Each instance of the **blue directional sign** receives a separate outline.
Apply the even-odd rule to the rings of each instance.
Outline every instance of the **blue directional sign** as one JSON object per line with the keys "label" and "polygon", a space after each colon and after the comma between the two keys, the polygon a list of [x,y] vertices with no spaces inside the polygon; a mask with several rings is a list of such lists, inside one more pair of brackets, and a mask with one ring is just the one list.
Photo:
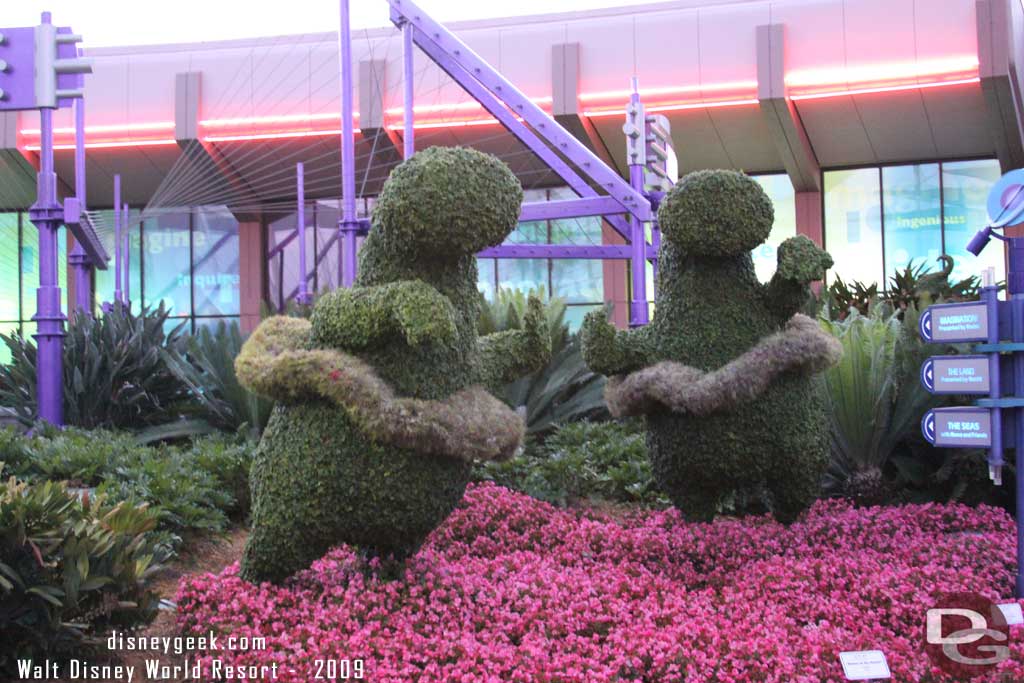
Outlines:
{"label": "blue directional sign", "polygon": [[921,366],[921,381],[924,388],[932,394],[989,394],[991,389],[988,357],[984,355],[962,355],[958,356],[936,356],[928,359]]}
{"label": "blue directional sign", "polygon": [[925,342],[944,343],[988,341],[988,308],[986,303],[980,302],[944,304],[930,306],[921,315],[919,321],[919,330],[921,337]]}
{"label": "blue directional sign", "polygon": [[937,447],[964,448],[987,448],[991,446],[992,436],[992,421],[990,411],[983,408],[955,407],[953,408],[939,408],[928,411],[923,417],[921,425],[923,435],[929,442]]}

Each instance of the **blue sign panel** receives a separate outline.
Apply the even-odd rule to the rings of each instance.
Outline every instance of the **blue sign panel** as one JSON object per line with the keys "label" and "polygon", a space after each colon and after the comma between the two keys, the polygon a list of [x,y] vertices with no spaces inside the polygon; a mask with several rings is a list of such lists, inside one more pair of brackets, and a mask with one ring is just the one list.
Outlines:
{"label": "blue sign panel", "polygon": [[989,358],[984,355],[962,355],[960,356],[937,356],[924,361],[921,370],[921,381],[924,388],[932,394],[986,394],[990,393]]}
{"label": "blue sign panel", "polygon": [[987,448],[991,446],[992,436],[992,424],[990,411],[982,408],[956,407],[952,408],[938,408],[927,412],[921,421],[922,433],[929,442],[937,447],[964,448]]}
{"label": "blue sign panel", "polygon": [[980,302],[944,304],[930,306],[921,315],[919,321],[919,331],[924,342],[945,343],[988,341],[988,313],[987,304]]}

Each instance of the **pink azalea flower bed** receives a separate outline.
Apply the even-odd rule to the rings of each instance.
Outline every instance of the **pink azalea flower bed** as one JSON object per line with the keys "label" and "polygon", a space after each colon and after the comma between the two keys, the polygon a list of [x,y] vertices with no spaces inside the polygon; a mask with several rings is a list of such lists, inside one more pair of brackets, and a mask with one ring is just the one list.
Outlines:
{"label": "pink azalea flower bed", "polygon": [[[365,577],[352,550],[338,547],[283,587],[251,585],[238,579],[236,568],[183,581],[179,593],[179,625],[186,631],[266,637],[267,649],[208,653],[228,665],[279,665],[278,681],[312,681],[317,659],[363,659],[366,679],[373,682],[580,683],[643,681],[819,683],[844,680],[839,651],[881,649],[886,653],[895,682],[961,681],[932,666],[923,649],[924,614],[939,592],[969,590],[1002,602],[1011,593],[1015,558],[1015,523],[1003,510],[946,505],[856,509],[846,502],[820,501],[800,521],[787,528],[766,517],[688,524],[674,511],[638,510],[627,515],[560,509],[493,485],[470,486],[463,503],[410,562],[404,578],[394,581]],[[1011,633],[1012,657],[984,680],[1024,676],[1024,630],[1015,626]]]}

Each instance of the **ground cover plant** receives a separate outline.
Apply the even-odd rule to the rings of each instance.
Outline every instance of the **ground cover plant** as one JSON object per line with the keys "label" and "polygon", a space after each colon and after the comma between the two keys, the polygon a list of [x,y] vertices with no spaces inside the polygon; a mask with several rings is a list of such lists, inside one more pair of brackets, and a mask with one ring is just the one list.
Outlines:
{"label": "ground cover plant", "polygon": [[[317,658],[365,659],[366,679],[381,683],[561,681],[585,683],[685,680],[689,683],[814,682],[843,680],[839,650],[884,649],[896,681],[954,683],[954,679],[932,667],[923,651],[923,612],[940,591],[971,590],[993,599],[1010,595],[1014,564],[1014,524],[1003,510],[950,505],[856,508],[846,501],[820,501],[788,528],[765,516],[687,524],[675,510],[615,514],[564,510],[490,484],[469,486],[463,504],[431,535],[399,580],[382,580],[348,547],[337,548],[282,586],[248,584],[239,578],[237,567],[183,581],[179,593],[179,625],[187,632],[215,632],[267,637],[267,649],[213,653],[231,665],[281,664],[281,682],[307,681]],[[1000,671],[1024,676],[1022,632],[1010,636],[1015,658]]]}
{"label": "ground cover plant", "polygon": [[39,428],[33,436],[22,435],[10,430],[0,430],[0,460],[6,463],[7,472],[33,484],[49,481],[65,482],[77,488],[92,490],[113,502],[125,501],[134,505],[147,504],[156,521],[157,535],[168,550],[178,547],[183,535],[224,531],[231,517],[243,522],[248,514],[248,473],[252,458],[252,445],[242,439],[226,436],[203,437],[182,446],[142,446],[131,435],[100,430],[56,429]]}

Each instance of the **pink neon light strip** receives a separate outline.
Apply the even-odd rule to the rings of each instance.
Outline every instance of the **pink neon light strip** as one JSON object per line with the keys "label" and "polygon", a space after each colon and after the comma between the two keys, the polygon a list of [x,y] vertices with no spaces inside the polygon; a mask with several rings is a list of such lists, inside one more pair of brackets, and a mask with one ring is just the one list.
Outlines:
{"label": "pink neon light strip", "polygon": [[[161,146],[176,145],[178,141],[171,139],[146,139],[142,140],[101,141],[91,142],[87,142],[84,146],[88,149],[98,149],[155,146]],[[54,150],[75,150],[75,144],[54,144]],[[39,151],[41,147],[37,144],[25,145],[25,149],[29,151]]]}
{"label": "pink neon light strip", "polygon": [[979,77],[956,80],[927,83],[917,83],[901,85],[885,86],[869,88],[851,89],[833,92],[827,92],[793,95],[788,98],[794,101],[831,98],[845,96],[914,90],[960,85],[981,83]]}
{"label": "pink neon light strip", "polygon": [[209,142],[248,141],[293,138],[298,138],[332,136],[336,136],[341,135],[341,129],[333,129],[331,130],[295,131],[288,131],[268,133],[255,133],[231,135],[221,135],[203,136],[202,141]]}

